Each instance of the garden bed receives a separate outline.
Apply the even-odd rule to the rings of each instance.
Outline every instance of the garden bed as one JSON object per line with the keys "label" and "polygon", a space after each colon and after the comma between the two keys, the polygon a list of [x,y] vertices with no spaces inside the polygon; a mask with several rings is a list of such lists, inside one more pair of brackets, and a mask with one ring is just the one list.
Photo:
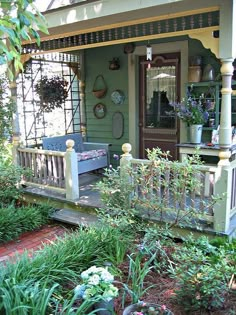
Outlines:
{"label": "garden bed", "polygon": [[[189,314],[184,310],[182,306],[177,304],[175,298],[176,281],[168,277],[164,277],[155,273],[151,271],[147,278],[146,286],[156,285],[154,287],[149,289],[147,294],[144,295],[142,299],[143,301],[153,303],[164,305],[174,313],[174,315],[184,315]],[[190,314],[199,315],[223,315],[236,314],[236,291],[229,291],[225,298],[225,302],[223,307],[221,310],[201,311],[195,311]],[[116,315],[123,315],[123,310],[121,306],[122,301],[122,297],[118,297],[115,302],[115,311]],[[126,273],[128,266],[128,262],[123,266],[124,270],[124,274]],[[129,301],[127,298],[127,305]]]}
{"label": "garden bed", "polygon": [[92,266],[104,267],[104,264],[109,265],[109,270],[115,277],[114,285],[119,289],[119,296],[114,299],[115,315],[121,315],[125,306],[135,303],[139,300],[164,305],[176,315],[192,314],[201,315],[205,314],[222,315],[236,314],[236,295],[234,290],[228,290],[228,284],[236,265],[235,256],[236,241],[231,243],[221,239],[215,239],[210,242],[205,236],[193,241],[191,237],[185,240],[172,239],[168,231],[160,231],[157,227],[153,228],[143,226],[139,229],[135,229],[132,225],[113,227],[105,225],[99,228],[81,228],[60,238],[52,244],[47,245],[41,250],[35,253],[33,259],[23,254],[14,264],[8,263],[1,270],[0,290],[3,297],[0,312],[4,312],[19,307],[20,300],[22,313],[10,313],[19,315],[24,314],[24,307],[28,309],[28,315],[34,315],[36,309],[39,315],[49,314],[58,315],[76,314],[83,315],[90,312],[77,311],[71,312],[74,307],[80,307],[82,301],[75,296],[75,287],[81,283],[80,273]]}

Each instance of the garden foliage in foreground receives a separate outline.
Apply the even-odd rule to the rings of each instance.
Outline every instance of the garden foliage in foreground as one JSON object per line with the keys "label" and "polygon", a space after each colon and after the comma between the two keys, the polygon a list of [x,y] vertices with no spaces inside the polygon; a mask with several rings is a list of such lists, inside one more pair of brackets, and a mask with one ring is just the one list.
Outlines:
{"label": "garden foliage in foreground", "polygon": [[[170,310],[172,305],[179,304],[186,314],[205,314],[222,309],[225,305],[230,289],[228,285],[230,279],[235,272],[236,260],[236,241],[229,242],[226,240],[217,238],[210,241],[207,237],[181,239],[177,244],[171,233],[171,228],[175,223],[176,219],[165,226],[151,225],[144,222],[130,206],[129,186],[120,186],[120,180],[118,172],[113,171],[114,178],[107,178],[116,182],[118,186],[113,186],[113,190],[107,190],[107,206],[103,211],[99,211],[101,224],[90,228],[80,228],[38,251],[30,258],[26,253],[14,262],[8,262],[0,270],[0,314],[13,315],[44,315],[95,314],[87,310],[95,302],[92,298],[78,302],[75,295],[75,287],[81,284],[80,274],[92,266],[102,267],[109,265],[109,270],[116,278],[115,284],[119,289],[118,302],[121,308],[130,303],[135,303],[146,298],[153,285],[148,280],[150,274],[152,278],[162,277],[173,280],[173,304],[167,305]],[[17,234],[17,222],[23,224],[19,228],[30,226],[33,216],[35,223],[42,223],[47,215],[47,210],[41,208],[40,212],[46,214],[44,218],[40,218],[37,213],[37,208],[29,206],[18,209],[14,197],[10,204],[7,198],[2,204],[2,223],[3,235],[7,236],[7,230]],[[162,214],[161,206],[155,203],[152,209]],[[9,194],[15,190],[15,185],[9,185],[7,190]],[[12,228],[8,223],[14,217]],[[194,168],[190,165],[189,170],[191,175]],[[232,313],[236,310],[229,309],[228,314]],[[188,187],[192,185],[191,178]],[[2,185],[7,178],[2,180]]]}
{"label": "garden foliage in foreground", "polygon": [[[175,285],[176,301],[188,312],[207,311],[221,309],[229,292],[228,283],[231,276],[235,270],[236,260],[235,250],[236,242],[231,243],[217,239],[210,242],[205,236],[195,240],[190,237],[184,240],[178,247],[168,231],[159,229],[155,226],[149,227],[140,226],[136,230],[127,226],[126,230],[108,226],[83,229],[68,234],[64,239],[60,239],[36,253],[32,259],[25,255],[19,258],[15,264],[8,263],[0,272],[0,312],[4,314],[37,314],[36,310],[40,310],[40,314],[81,314],[86,314],[86,308],[91,301],[86,301],[81,305],[79,310],[73,311],[75,301],[74,288],[81,282],[80,273],[92,266],[103,266],[107,262],[113,263],[109,269],[116,277],[119,286],[120,304],[123,299],[124,306],[128,297],[134,303],[144,298],[148,290],[146,278],[149,273],[156,277],[160,275],[176,279]],[[129,273],[128,277],[122,273],[122,265],[127,262]]]}

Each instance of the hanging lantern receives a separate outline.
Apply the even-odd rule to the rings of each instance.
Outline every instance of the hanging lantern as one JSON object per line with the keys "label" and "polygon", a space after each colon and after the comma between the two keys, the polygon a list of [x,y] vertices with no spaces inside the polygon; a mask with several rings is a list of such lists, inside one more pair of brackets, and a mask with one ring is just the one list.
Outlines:
{"label": "hanging lantern", "polygon": [[146,47],[146,58],[148,62],[148,68],[152,67],[151,66],[150,62],[152,61],[152,48],[150,44],[149,43]]}

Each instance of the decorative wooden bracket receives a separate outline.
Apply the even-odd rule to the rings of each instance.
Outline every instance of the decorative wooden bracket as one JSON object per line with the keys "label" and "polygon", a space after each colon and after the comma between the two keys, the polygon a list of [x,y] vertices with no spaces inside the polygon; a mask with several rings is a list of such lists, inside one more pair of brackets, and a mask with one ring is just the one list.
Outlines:
{"label": "decorative wooden bracket", "polygon": [[212,30],[206,30],[202,31],[199,31],[195,33],[190,32],[189,37],[191,38],[200,40],[204,47],[211,50],[215,55],[218,59],[219,57],[219,38],[214,38],[212,34]]}

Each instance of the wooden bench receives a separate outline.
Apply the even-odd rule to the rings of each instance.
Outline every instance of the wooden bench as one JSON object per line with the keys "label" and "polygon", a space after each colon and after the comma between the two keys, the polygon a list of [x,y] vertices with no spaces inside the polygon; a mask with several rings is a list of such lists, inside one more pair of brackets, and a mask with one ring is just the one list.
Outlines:
{"label": "wooden bench", "polygon": [[101,143],[83,142],[82,135],[79,133],[75,133],[71,134],[66,135],[47,138],[42,138],[43,149],[45,150],[58,151],[65,152],[67,148],[66,147],[66,141],[70,139],[74,141],[74,149],[77,154],[78,168],[78,174],[84,173],[103,168],[109,167],[109,148],[110,144],[105,143]]}

